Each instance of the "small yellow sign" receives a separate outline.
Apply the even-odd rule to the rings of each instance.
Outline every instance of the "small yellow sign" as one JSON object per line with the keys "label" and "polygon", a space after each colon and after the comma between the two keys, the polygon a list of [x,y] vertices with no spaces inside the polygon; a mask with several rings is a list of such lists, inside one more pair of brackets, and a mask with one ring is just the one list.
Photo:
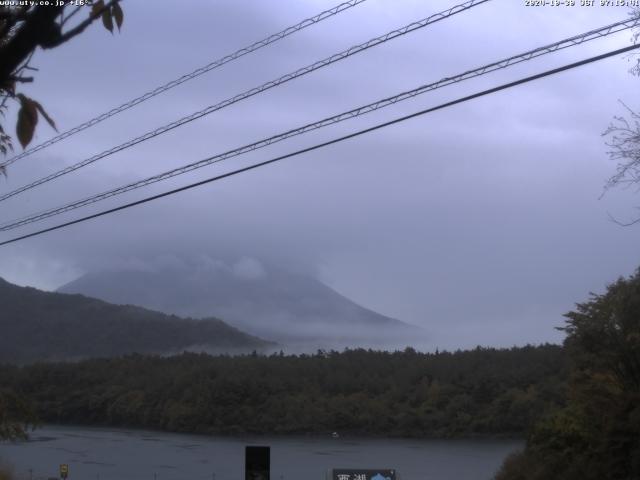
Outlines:
{"label": "small yellow sign", "polygon": [[66,479],[68,475],[69,469],[68,464],[61,464],[59,469],[61,478]]}

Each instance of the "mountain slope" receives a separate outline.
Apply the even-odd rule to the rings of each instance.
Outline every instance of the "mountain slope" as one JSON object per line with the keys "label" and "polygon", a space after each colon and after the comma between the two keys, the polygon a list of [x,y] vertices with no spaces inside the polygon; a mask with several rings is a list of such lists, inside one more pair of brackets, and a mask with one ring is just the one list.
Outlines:
{"label": "mountain slope", "polygon": [[168,353],[198,346],[212,350],[228,351],[260,349],[266,347],[268,343],[239,331],[217,319],[196,320],[179,318],[133,306],[120,306],[84,296],[45,292],[32,288],[16,286],[0,279],[0,362],[27,362],[43,360],[113,356],[131,353]]}
{"label": "mountain slope", "polygon": [[420,329],[362,307],[313,278],[276,269],[239,269],[222,265],[204,267],[163,269],[155,271],[120,271],[90,273],[62,287],[60,291],[70,293],[80,293],[118,304],[135,304],[167,313],[196,317],[216,316],[252,334],[285,343],[313,343],[331,346],[352,346],[392,344],[407,345],[407,340],[423,334]]}

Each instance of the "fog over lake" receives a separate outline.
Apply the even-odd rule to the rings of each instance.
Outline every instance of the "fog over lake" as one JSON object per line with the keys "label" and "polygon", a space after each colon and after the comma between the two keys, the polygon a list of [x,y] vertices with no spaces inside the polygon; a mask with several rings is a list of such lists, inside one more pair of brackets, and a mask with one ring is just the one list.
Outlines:
{"label": "fog over lake", "polygon": [[59,464],[69,464],[69,480],[148,480],[221,480],[241,478],[244,473],[244,446],[249,445],[271,445],[272,479],[324,479],[328,468],[395,468],[403,480],[475,480],[490,479],[508,454],[522,446],[521,441],[484,439],[464,440],[362,439],[344,436],[340,438],[300,437],[258,437],[252,436],[220,437],[174,434],[136,430],[124,430],[61,426],[46,426],[34,432],[29,443],[0,444],[0,459],[13,464],[17,479],[38,479],[58,476]]}

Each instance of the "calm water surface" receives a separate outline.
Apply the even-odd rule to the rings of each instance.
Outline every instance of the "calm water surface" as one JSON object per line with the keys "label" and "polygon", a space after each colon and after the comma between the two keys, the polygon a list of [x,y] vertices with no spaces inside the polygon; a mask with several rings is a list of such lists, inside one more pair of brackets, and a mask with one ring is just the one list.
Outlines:
{"label": "calm water surface", "polygon": [[244,476],[244,446],[249,445],[271,445],[272,467],[272,480],[302,479],[307,480],[324,480],[327,468],[395,468],[403,480],[489,480],[509,453],[521,447],[523,442],[508,440],[411,440],[390,439],[279,437],[214,437],[163,433],[135,430],[124,430],[60,426],[46,426],[34,432],[29,442],[12,444],[0,444],[0,459],[13,465],[18,480],[47,478],[57,476],[59,464],[69,464],[69,480],[241,480]]}

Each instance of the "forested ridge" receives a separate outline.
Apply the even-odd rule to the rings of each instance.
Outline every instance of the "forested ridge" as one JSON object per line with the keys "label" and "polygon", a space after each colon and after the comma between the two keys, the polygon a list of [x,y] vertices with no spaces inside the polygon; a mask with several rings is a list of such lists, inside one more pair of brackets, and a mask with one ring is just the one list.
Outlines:
{"label": "forested ridge", "polygon": [[47,422],[152,428],[180,432],[215,433],[326,433],[334,431],[367,435],[438,437],[482,435],[522,435],[535,419],[562,405],[565,391],[565,357],[562,347],[553,345],[505,349],[478,348],[474,350],[423,354],[410,349],[400,352],[383,352],[358,349],[341,352],[319,352],[315,355],[221,356],[187,353],[172,357],[133,355],[119,358],[86,360],[78,363],[36,364],[22,367],[6,365],[0,367],[0,384],[32,400],[40,421]]}
{"label": "forested ridge", "polygon": [[117,356],[135,352],[144,353],[159,353],[180,352],[191,347],[196,346],[225,351],[242,350],[249,352],[254,349],[268,348],[272,344],[238,330],[220,320],[213,318],[202,320],[187,319],[161,313],[130,305],[116,305],[80,295],[72,295],[40,291],[34,288],[16,286],[0,279],[0,302],[2,309],[0,316],[0,362],[25,363],[41,360],[59,360],[76,358]]}

